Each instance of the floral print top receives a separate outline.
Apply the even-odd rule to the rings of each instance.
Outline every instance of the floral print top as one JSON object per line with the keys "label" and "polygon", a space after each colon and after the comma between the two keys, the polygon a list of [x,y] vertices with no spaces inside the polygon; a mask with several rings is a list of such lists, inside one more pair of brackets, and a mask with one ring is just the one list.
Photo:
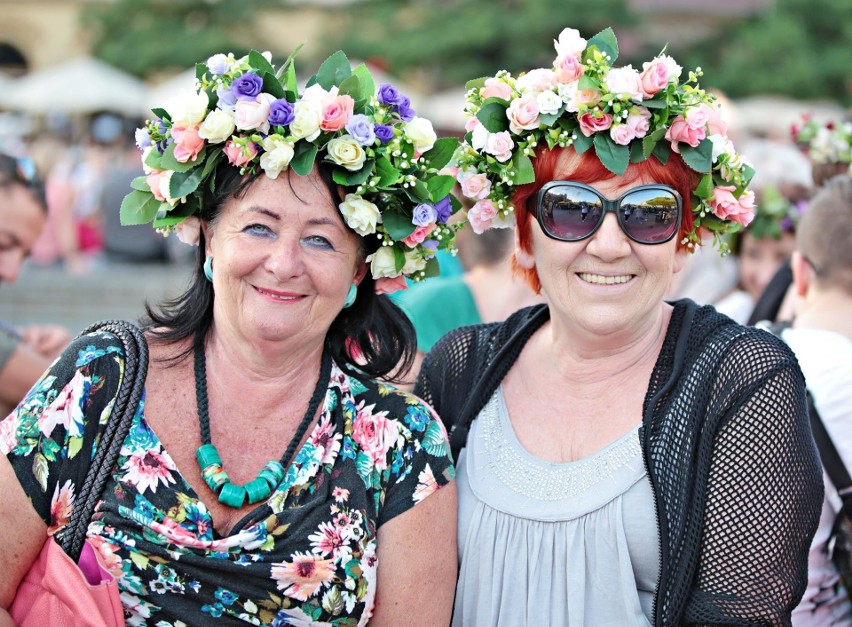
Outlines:
{"label": "floral print top", "polygon": [[[363,625],[370,618],[376,591],[377,529],[388,520],[414,506],[451,480],[454,475],[444,426],[422,401],[393,387],[348,376],[333,364],[321,418],[275,491],[222,538],[214,529],[208,510],[181,475],[144,417],[144,396],[87,533],[88,537],[118,581],[127,624],[163,627],[194,624]],[[99,333],[77,338],[0,427],[0,449],[8,458],[34,507],[49,526],[49,533],[59,533],[66,525],[100,433],[108,417],[123,365],[121,343],[111,334]]]}

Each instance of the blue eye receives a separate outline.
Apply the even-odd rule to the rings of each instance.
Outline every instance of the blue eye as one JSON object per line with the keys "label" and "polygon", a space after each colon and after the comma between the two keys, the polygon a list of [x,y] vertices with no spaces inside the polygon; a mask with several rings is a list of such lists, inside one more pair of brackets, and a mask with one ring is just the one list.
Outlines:
{"label": "blue eye", "polygon": [[273,236],[271,229],[263,224],[251,224],[243,229],[243,231],[251,235],[260,236]]}
{"label": "blue eye", "polygon": [[332,250],[335,248],[330,241],[324,237],[317,235],[307,237],[305,240],[309,246]]}

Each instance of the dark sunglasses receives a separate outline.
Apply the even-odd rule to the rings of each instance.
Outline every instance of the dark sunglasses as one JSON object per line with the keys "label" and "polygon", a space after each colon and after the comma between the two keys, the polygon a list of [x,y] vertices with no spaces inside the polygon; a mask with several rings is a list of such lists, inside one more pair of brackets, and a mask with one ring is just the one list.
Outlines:
{"label": "dark sunglasses", "polygon": [[608,199],[591,186],[572,181],[550,181],[541,188],[537,196],[536,217],[544,233],[552,239],[571,242],[583,240],[593,235],[603,222],[607,212],[614,212],[621,228],[628,238],[638,243],[651,245],[665,243],[673,238],[680,226],[682,201],[680,195],[673,188],[658,184],[640,185],[629,190],[613,201]]}

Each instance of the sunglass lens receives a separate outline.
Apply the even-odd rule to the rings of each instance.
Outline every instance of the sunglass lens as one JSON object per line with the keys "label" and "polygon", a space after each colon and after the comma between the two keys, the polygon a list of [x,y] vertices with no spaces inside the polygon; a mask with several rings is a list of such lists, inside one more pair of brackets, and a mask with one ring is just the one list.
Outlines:
{"label": "sunglass lens", "polygon": [[566,185],[558,185],[548,189],[544,194],[541,200],[541,214],[543,227],[547,233],[556,238],[569,241],[581,239],[588,236],[599,224],[603,210],[601,201],[597,196],[588,190]]}
{"label": "sunglass lens", "polygon": [[622,226],[629,236],[638,242],[652,244],[666,241],[672,237],[677,227],[677,199],[672,192],[661,189],[645,189],[630,193],[623,198],[619,211],[619,216]]}

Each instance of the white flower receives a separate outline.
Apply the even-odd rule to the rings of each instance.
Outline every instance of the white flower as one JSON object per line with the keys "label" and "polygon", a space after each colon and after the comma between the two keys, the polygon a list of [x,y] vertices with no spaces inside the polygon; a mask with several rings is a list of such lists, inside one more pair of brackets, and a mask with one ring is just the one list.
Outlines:
{"label": "white flower", "polygon": [[611,69],[604,78],[605,83],[609,92],[623,99],[626,97],[638,102],[642,100],[643,96],[643,92],[641,88],[640,75],[631,65],[623,67]]}
{"label": "white flower", "polygon": [[233,111],[220,109],[217,108],[209,113],[199,128],[199,136],[211,143],[221,143],[227,140],[231,136],[235,129],[234,115]]}
{"label": "white flower", "polygon": [[536,68],[517,78],[515,82],[515,89],[522,94],[529,92],[539,93],[545,90],[551,89],[555,81],[555,75],[552,69]]}
{"label": "white flower", "polygon": [[319,102],[308,100],[303,99],[295,103],[293,112],[294,118],[289,127],[293,140],[305,139],[310,142],[315,140],[320,135],[320,126],[322,119],[322,108]]}
{"label": "white flower", "polygon": [[578,82],[566,83],[568,84],[562,83],[558,84],[557,89],[558,94],[566,106],[566,111],[575,113],[578,112],[578,104],[576,99],[578,88],[577,90]]}
{"label": "white flower", "polygon": [[550,115],[557,114],[563,103],[562,98],[555,92],[551,90],[547,90],[537,94],[537,102],[539,110],[541,114]]}
{"label": "white flower", "polygon": [[569,55],[579,59],[582,53],[586,48],[587,40],[580,36],[580,32],[576,29],[566,28],[560,34],[558,40],[554,40],[554,45],[558,56]]}
{"label": "white flower", "polygon": [[471,140],[471,147],[477,151],[481,151],[485,146],[490,134],[486,128],[480,123],[473,128]]}
{"label": "white flower", "polygon": [[292,141],[284,138],[279,135],[269,135],[263,141],[263,147],[265,151],[261,156],[260,161],[260,166],[268,177],[272,179],[276,179],[280,173],[287,168],[294,155],[294,147]]}
{"label": "white flower", "polygon": [[415,249],[405,252],[405,263],[401,271],[402,274],[407,275],[423,270],[426,266],[426,262]]}
{"label": "white flower", "polygon": [[155,170],[146,163],[146,159],[153,150],[155,146],[151,145],[143,149],[141,158],[142,162],[143,171],[145,175],[151,174]]}
{"label": "white flower", "polygon": [[500,162],[508,161],[512,156],[512,151],[515,145],[508,131],[501,131],[501,132],[489,134],[485,147],[485,151],[494,156]]}
{"label": "white flower", "polygon": [[351,171],[358,171],[363,165],[366,159],[366,153],[361,145],[350,135],[348,134],[330,140],[327,146],[327,152],[330,158],[336,163]]}
{"label": "white flower", "polygon": [[175,172],[171,170],[167,170],[162,172],[159,178],[159,190],[165,199],[165,201],[174,207],[179,203],[183,201],[183,198],[173,198],[170,193],[170,183],[171,179]]}
{"label": "white flower", "polygon": [[393,278],[402,274],[396,270],[396,265],[395,256],[392,247],[383,246],[365,259],[370,263],[371,274],[374,279],[385,277]]}
{"label": "white flower", "polygon": [[405,136],[412,142],[416,151],[420,153],[425,153],[433,147],[437,137],[433,129],[431,121],[425,118],[415,117],[406,124],[404,131]]}
{"label": "white flower", "polygon": [[257,96],[255,100],[239,100],[235,106],[234,117],[235,125],[238,129],[245,130],[258,130],[264,133],[268,133],[270,125],[268,119],[271,105],[275,100],[273,95],[263,92]]}
{"label": "white flower", "polygon": [[350,193],[346,195],[343,202],[339,205],[339,209],[347,225],[359,235],[364,236],[375,233],[377,224],[382,222],[382,218],[381,213],[376,205],[358,195]]}
{"label": "white flower", "polygon": [[735,155],[734,147],[731,141],[726,137],[722,135],[711,135],[709,138],[712,144],[712,160],[714,163],[718,162],[720,156],[724,154],[731,156]]}
{"label": "white flower", "polygon": [[199,93],[194,90],[184,90],[177,96],[167,103],[164,108],[169,113],[173,126],[188,128],[198,125],[204,118],[207,113],[209,102],[208,96],[203,92]]}

